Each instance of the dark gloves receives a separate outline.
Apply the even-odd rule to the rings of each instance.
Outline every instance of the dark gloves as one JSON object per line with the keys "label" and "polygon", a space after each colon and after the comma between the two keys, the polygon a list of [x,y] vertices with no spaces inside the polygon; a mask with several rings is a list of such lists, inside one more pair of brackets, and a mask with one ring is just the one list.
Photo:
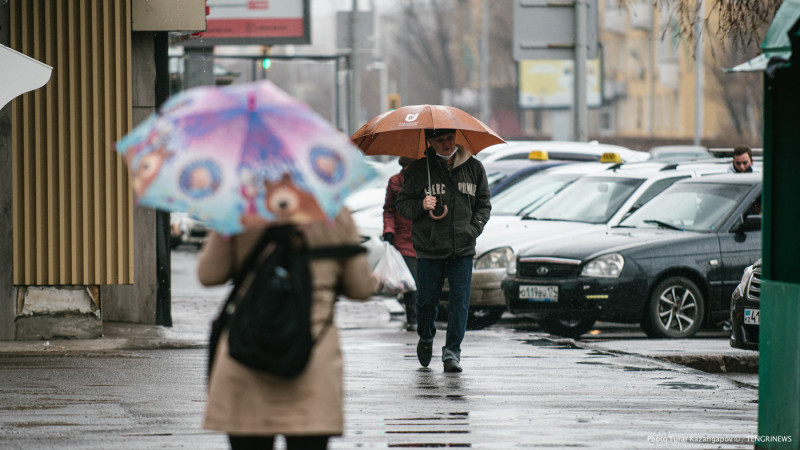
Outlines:
{"label": "dark gloves", "polygon": [[394,245],[394,240],[395,236],[394,233],[384,233],[383,236],[382,235],[384,241],[389,243],[390,245]]}

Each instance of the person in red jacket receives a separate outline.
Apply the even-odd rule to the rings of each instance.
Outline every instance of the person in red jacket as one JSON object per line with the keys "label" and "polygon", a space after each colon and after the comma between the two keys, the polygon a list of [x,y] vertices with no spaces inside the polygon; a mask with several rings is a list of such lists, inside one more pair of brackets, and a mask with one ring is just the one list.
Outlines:
{"label": "person in red jacket", "polygon": [[[417,279],[417,267],[416,256],[411,237],[411,231],[412,221],[399,214],[396,209],[395,202],[404,182],[405,169],[415,159],[401,156],[399,163],[402,167],[399,173],[392,176],[389,180],[387,187],[383,212],[383,239],[398,249],[410,271],[416,283]],[[405,306],[407,326],[407,331],[416,331],[417,327],[416,300],[416,291],[411,291],[403,294],[403,302]]]}

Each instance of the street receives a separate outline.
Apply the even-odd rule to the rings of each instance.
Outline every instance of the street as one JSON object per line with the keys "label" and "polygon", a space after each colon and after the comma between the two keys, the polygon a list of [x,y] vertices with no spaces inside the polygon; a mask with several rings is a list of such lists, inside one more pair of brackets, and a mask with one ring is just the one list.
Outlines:
{"label": "street", "polygon": [[[336,306],[345,363],[345,435],[331,440],[331,448],[426,448],[430,447],[509,448],[752,448],[750,437],[757,433],[758,391],[753,384],[632,353],[605,350],[603,338],[593,337],[582,343],[556,338],[513,320],[468,333],[463,346],[461,374],[444,374],[439,357],[445,332],[437,333],[431,367],[421,369],[415,355],[416,334],[402,330],[402,324],[381,301],[358,303],[343,301]],[[181,348],[23,354],[0,353],[0,440],[3,448],[227,448],[226,436],[201,429],[205,397],[205,348]],[[210,321],[227,288],[203,289],[194,278],[195,252],[177,251],[173,253],[173,327],[166,334],[203,341]],[[613,329],[609,331],[630,337],[636,330]]]}

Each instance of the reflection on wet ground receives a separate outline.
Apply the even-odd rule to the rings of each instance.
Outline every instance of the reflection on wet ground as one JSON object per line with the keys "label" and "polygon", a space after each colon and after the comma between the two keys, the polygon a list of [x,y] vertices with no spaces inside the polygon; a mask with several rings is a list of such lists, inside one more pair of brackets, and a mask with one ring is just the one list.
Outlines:
{"label": "reflection on wet ground", "polygon": [[458,443],[449,442],[445,439],[440,442],[432,442],[428,439],[434,435],[448,436],[453,435],[465,435],[470,434],[469,412],[456,411],[434,416],[398,418],[387,418],[385,422],[386,428],[385,435],[420,435],[425,442],[387,443],[387,447],[392,448],[439,448],[448,447],[465,448],[472,447],[471,443],[462,442]]}
{"label": "reflection on wet ground", "polygon": [[701,390],[713,390],[718,389],[719,386],[707,385],[682,382],[668,382],[664,383],[659,383],[660,386],[665,386],[671,389],[678,389]]}

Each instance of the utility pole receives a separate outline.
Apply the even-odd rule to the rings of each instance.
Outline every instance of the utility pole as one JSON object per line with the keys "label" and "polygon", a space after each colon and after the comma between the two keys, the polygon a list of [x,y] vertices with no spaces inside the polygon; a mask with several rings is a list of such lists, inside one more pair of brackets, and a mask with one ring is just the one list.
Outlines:
{"label": "utility pole", "polygon": [[588,140],[587,119],[588,114],[587,97],[587,90],[586,86],[587,80],[587,61],[588,51],[587,28],[588,24],[586,0],[576,0],[574,4],[575,10],[575,40],[574,63],[574,139],[580,142],[584,142]]}
{"label": "utility pole", "polygon": [[695,99],[695,128],[693,145],[701,145],[703,135],[704,123],[704,60],[703,37],[703,28],[704,0],[700,0],[699,5],[697,21],[695,25],[696,45],[696,58],[695,56],[696,68]]}
{"label": "utility pole", "polygon": [[358,17],[359,15],[359,0],[352,0],[352,10],[350,20],[350,46],[351,54],[349,59],[350,63],[351,79],[351,92],[348,126],[348,134],[351,135],[359,128],[359,117],[361,91],[360,56],[357,48],[358,38],[357,33],[359,29]]}
{"label": "utility pole", "polygon": [[491,115],[490,96],[490,85],[489,81],[490,73],[490,55],[489,51],[490,29],[490,23],[489,19],[490,11],[489,0],[482,0],[481,32],[480,48],[481,72],[481,86],[480,117],[481,121],[488,124]]}

